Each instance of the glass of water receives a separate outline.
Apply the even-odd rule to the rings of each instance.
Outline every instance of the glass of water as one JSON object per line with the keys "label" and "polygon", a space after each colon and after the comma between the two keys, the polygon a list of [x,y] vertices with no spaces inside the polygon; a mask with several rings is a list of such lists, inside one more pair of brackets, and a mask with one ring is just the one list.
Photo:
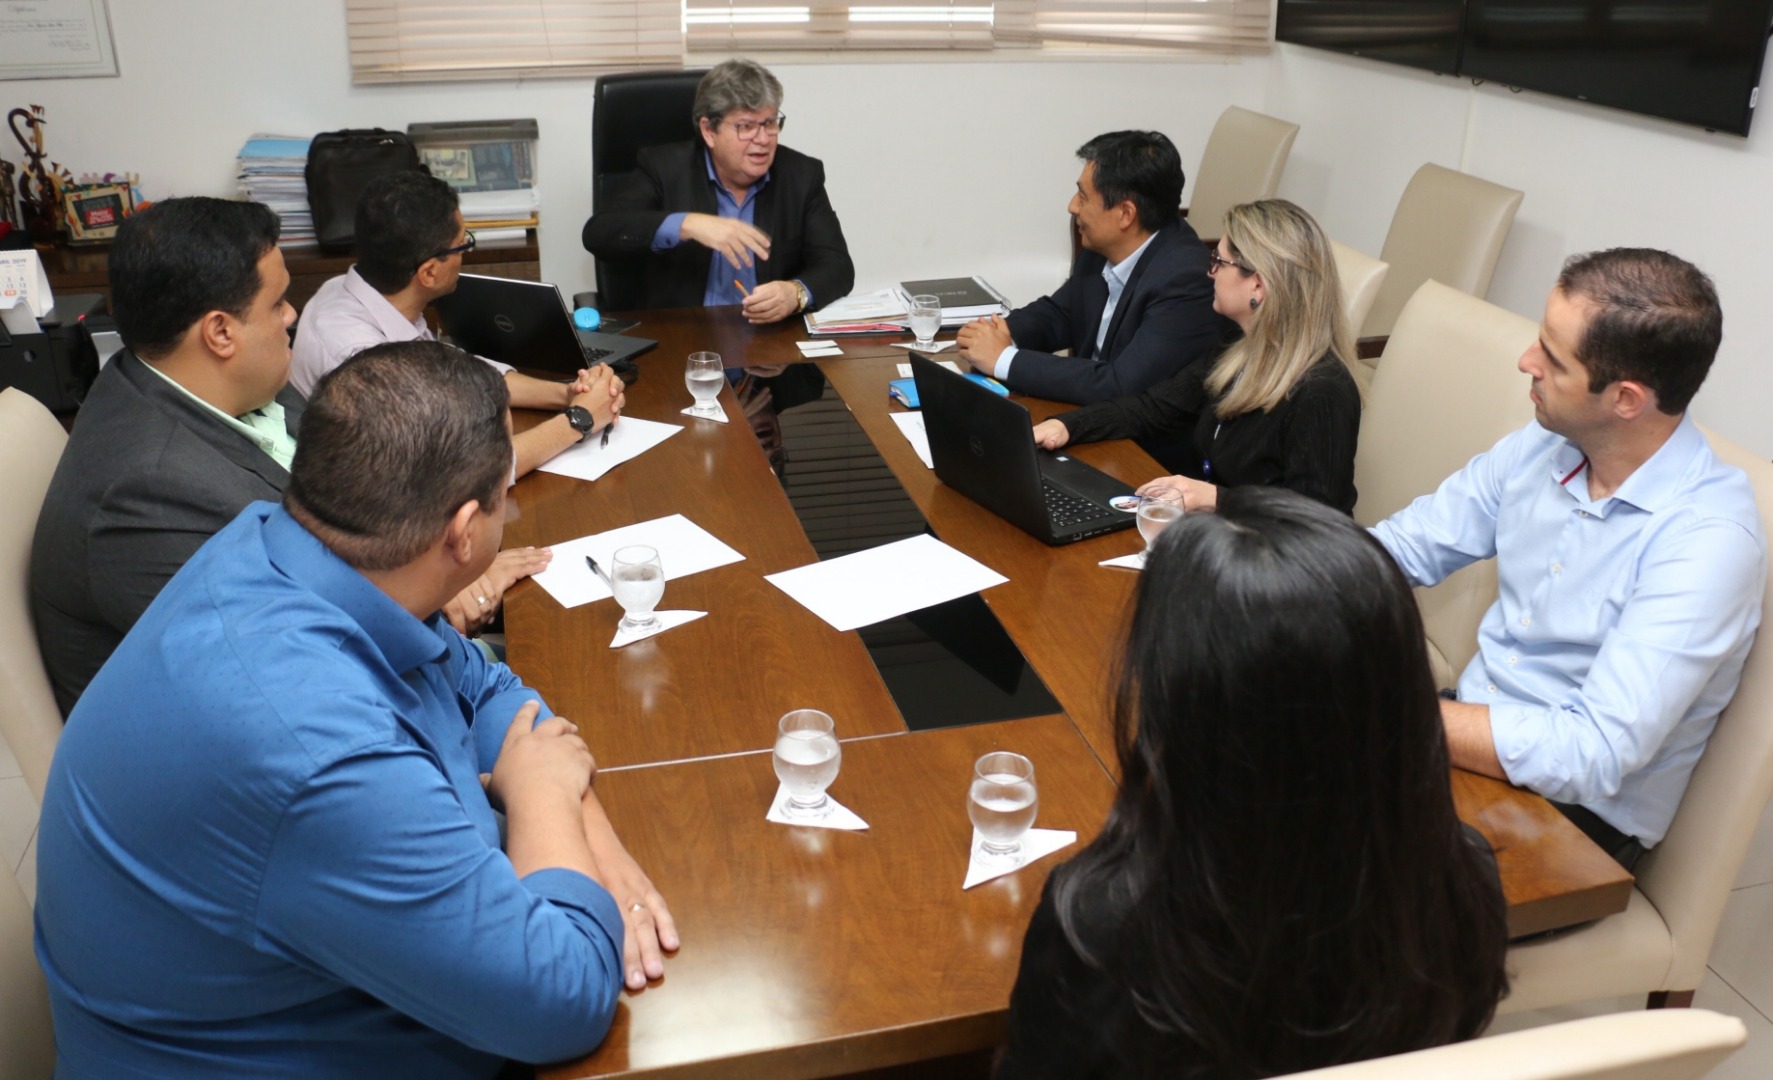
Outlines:
{"label": "glass of water", "polygon": [[941,326],[941,306],[940,297],[933,295],[917,295],[912,297],[909,312],[910,328],[914,334],[916,346],[926,349],[931,348],[935,343],[934,339]]}
{"label": "glass of water", "polygon": [[779,781],[787,788],[788,797],[783,806],[784,815],[792,819],[818,819],[830,814],[832,805],[825,792],[838,774],[841,761],[841,749],[834,733],[834,722],[828,714],[814,709],[798,709],[781,716],[773,756],[774,769]]}
{"label": "glass of water", "polygon": [[696,352],[689,355],[685,371],[686,384],[695,401],[691,414],[706,417],[717,417],[722,414],[717,400],[724,377],[722,357],[715,352]]}
{"label": "glass of water", "polygon": [[984,754],[976,761],[969,796],[969,818],[982,840],[980,858],[988,863],[1002,865],[1020,862],[1023,856],[1022,839],[1034,822],[1038,808],[1038,795],[1032,763],[1020,754],[1000,751]]}
{"label": "glass of water", "polygon": [[613,595],[626,613],[618,626],[622,631],[650,631],[660,625],[654,611],[662,598],[665,581],[659,554],[655,548],[643,544],[621,547],[614,553],[612,564]]}
{"label": "glass of water", "polygon": [[1183,494],[1180,490],[1166,486],[1151,489],[1143,496],[1137,510],[1137,527],[1145,543],[1141,556],[1142,560],[1148,558],[1153,544],[1164,529],[1184,514]]}

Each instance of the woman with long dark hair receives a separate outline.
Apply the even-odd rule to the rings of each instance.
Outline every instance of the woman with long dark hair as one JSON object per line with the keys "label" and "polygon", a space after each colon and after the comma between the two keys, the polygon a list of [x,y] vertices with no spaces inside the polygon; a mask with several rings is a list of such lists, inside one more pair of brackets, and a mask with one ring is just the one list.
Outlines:
{"label": "woman with long dark hair", "polygon": [[1220,487],[1258,485],[1284,486],[1351,513],[1356,497],[1352,471],[1361,410],[1361,393],[1347,365],[1353,358],[1355,341],[1346,313],[1330,240],[1311,216],[1290,201],[1269,199],[1232,207],[1217,251],[1210,255],[1215,311],[1235,322],[1241,335],[1219,356],[1202,360],[1142,393],[1093,404],[1036,424],[1036,442],[1050,451],[1071,443],[1123,437],[1137,438],[1175,475],[1151,481],[1145,488],[1161,485],[1181,489],[1187,510],[1212,508]]}
{"label": "woman with long dark hair", "polygon": [[1104,829],[1079,855],[1054,871],[1027,933],[999,1076],[1256,1078],[1408,1051],[1472,1037],[1485,1028],[1505,987],[1505,906],[1491,853],[1454,815],[1446,745],[1417,609],[1409,587],[1386,552],[1344,515],[1290,491],[1252,486],[1221,491],[1216,514],[1189,514],[1163,533],[1141,577],[1123,661],[1115,714],[1122,784]]}

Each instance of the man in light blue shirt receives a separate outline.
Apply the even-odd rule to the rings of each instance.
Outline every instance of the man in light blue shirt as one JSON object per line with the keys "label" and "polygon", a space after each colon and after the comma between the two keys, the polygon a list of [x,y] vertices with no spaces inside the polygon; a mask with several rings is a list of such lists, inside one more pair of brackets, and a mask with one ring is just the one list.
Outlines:
{"label": "man in light blue shirt", "polygon": [[1711,281],[1695,267],[1663,251],[1616,249],[1570,258],[1550,295],[1538,338],[1518,363],[1531,380],[1537,422],[1505,438],[1439,487],[1372,530],[1416,585],[1434,585],[1463,565],[1497,557],[1501,594],[1481,622],[1478,653],[1460,678],[1457,700],[1442,703],[1453,763],[1544,794],[1627,868],[1664,837],[1717,718],[1735,691],[1760,618],[1766,545],[1752,489],[1742,471],[1720,463],[1685,411],[1708,371],[1721,337],[1721,313]]}
{"label": "man in light blue shirt", "polygon": [[[502,664],[490,664],[445,622],[438,609],[484,571],[501,541],[511,444],[505,385],[496,370],[438,342],[400,342],[371,347],[322,379],[307,412],[282,504],[255,502],[212,538],[165,586],[81,697],[58,748],[42,806],[36,948],[48,981],[61,1077],[493,1077],[505,1058],[545,1062],[588,1053],[608,1030],[624,979],[624,920],[644,914],[660,946],[677,945],[663,902],[616,838],[591,786],[594,764],[574,725],[541,709],[539,697]],[[508,837],[502,846],[495,807],[505,810]]]}

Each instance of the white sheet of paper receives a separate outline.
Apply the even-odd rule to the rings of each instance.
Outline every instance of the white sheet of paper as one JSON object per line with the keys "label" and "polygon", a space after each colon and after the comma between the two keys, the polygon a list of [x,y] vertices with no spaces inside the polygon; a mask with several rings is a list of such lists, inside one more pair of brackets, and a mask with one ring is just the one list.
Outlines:
{"label": "white sheet of paper", "polygon": [[983,840],[976,830],[973,834],[968,869],[962,886],[963,891],[985,882],[1018,870],[1076,842],[1076,831],[1064,830],[1030,829],[1024,836],[1022,842],[1023,850],[1020,859],[1007,865],[981,863],[979,855]]}
{"label": "white sheet of paper", "polygon": [[843,354],[841,346],[834,342],[828,340],[795,342],[802,356],[807,357],[838,356]]}
{"label": "white sheet of paper", "polygon": [[1129,555],[1117,557],[1100,561],[1098,565],[1103,567],[1128,569],[1136,571],[1142,571],[1145,563],[1143,550]]}
{"label": "white sheet of paper", "polygon": [[602,431],[598,432],[539,466],[537,470],[593,482],[618,465],[639,456],[683,429],[680,425],[662,423],[624,416],[619,418],[611,429],[608,447],[602,447]]}
{"label": "white sheet of paper", "polygon": [[656,636],[670,629],[699,619],[706,616],[707,612],[688,610],[675,610],[673,611],[654,611],[658,624],[648,629],[631,631],[623,629],[619,622],[610,646],[614,649]]}
{"label": "white sheet of paper", "polygon": [[785,786],[779,786],[766,815],[766,820],[781,824],[852,831],[866,830],[870,825],[852,811],[827,794],[831,807],[830,812],[822,817],[813,819],[791,818],[784,813],[783,806],[789,797]]}
{"label": "white sheet of paper", "polygon": [[887,343],[890,347],[895,347],[927,353],[939,352],[955,346],[958,342],[953,340],[934,342],[928,345],[922,345],[914,341],[907,341]]}
{"label": "white sheet of paper", "polygon": [[34,318],[42,319],[54,303],[53,293],[39,255],[34,249],[0,252],[0,296],[10,296],[26,305]]}
{"label": "white sheet of paper", "polygon": [[[908,362],[897,363],[897,370],[899,378],[909,378],[913,377],[912,365]],[[967,374],[956,362],[951,360],[943,360],[937,362],[939,366],[943,367],[957,374]]]}
{"label": "white sheet of paper", "polygon": [[683,516],[676,514],[552,545],[553,557],[549,567],[533,578],[566,609],[613,597],[612,589],[585,564],[586,556],[592,556],[608,574],[616,549],[633,544],[646,544],[658,550],[667,582],[727,564],[745,560],[744,556]]}
{"label": "white sheet of paper", "polygon": [[933,461],[922,412],[917,411],[889,412],[890,417],[905,437],[926,467],[933,469]]}
{"label": "white sheet of paper", "polygon": [[[929,535],[921,535],[765,577],[769,581],[840,631],[851,630],[1008,582],[1007,578]],[[558,546],[555,552],[555,566],[560,562]]]}

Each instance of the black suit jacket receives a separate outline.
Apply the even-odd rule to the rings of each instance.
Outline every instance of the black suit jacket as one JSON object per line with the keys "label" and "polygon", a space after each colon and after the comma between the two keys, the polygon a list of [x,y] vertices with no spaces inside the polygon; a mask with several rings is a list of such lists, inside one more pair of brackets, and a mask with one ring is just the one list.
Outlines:
{"label": "black suit jacket", "polygon": [[[704,146],[699,140],[646,148],[638,154],[638,168],[611,193],[607,206],[589,218],[581,234],[584,247],[597,257],[644,277],[646,307],[701,307],[715,252],[691,241],[657,254],[650,250],[654,235],[667,216],[679,212],[718,213],[716,195],[708,175]],[[854,268],[840,224],[825,190],[822,162],[786,147],[778,147],[768,181],[756,195],[755,225],[771,238],[770,257],[757,262],[757,282],[798,279],[808,287],[814,309],[848,294],[854,283]]]}
{"label": "black suit jacket", "polygon": [[[276,461],[124,350],[104,368],[86,398],[45,497],[31,550],[30,581],[35,628],[59,707],[66,716],[85,687],[168,580],[204,542],[254,500],[279,500],[289,475]],[[297,430],[305,400],[290,386],[278,394],[291,435]]]}
{"label": "black suit jacket", "polygon": [[[1109,290],[1101,274],[1107,259],[1087,250],[1079,256],[1070,278],[1057,292],[1010,313],[1007,324],[1018,350],[1010,368],[1008,385],[1017,392],[1083,405],[1141,392],[1216,350],[1223,335],[1236,326],[1212,311],[1213,292],[1206,249],[1187,222],[1180,219],[1156,232],[1139,259],[1115,309],[1100,357],[1095,355],[1095,341]],[[1069,348],[1071,357],[1051,355]]]}

